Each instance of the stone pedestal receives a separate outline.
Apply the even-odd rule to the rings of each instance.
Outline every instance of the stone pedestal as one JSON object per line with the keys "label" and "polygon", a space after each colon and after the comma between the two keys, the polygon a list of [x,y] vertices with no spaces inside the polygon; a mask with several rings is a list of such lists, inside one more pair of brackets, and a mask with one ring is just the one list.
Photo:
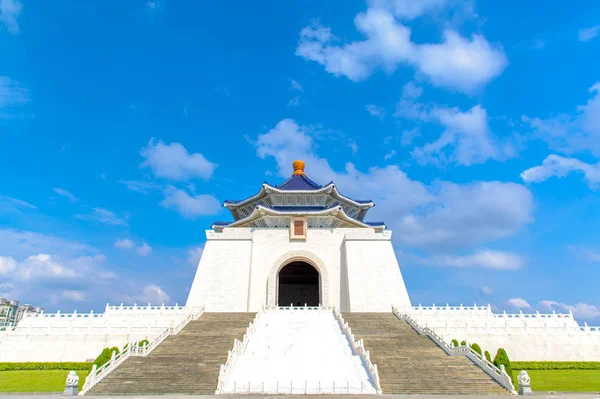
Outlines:
{"label": "stone pedestal", "polygon": [[533,395],[532,389],[531,389],[530,385],[519,385],[519,389],[518,391],[519,395]]}
{"label": "stone pedestal", "polygon": [[66,386],[62,396],[77,396],[78,394],[78,386]]}
{"label": "stone pedestal", "polygon": [[66,386],[64,391],[62,395],[65,396],[76,396],[78,393],[79,378],[76,373],[74,370],[70,371],[66,379]]}

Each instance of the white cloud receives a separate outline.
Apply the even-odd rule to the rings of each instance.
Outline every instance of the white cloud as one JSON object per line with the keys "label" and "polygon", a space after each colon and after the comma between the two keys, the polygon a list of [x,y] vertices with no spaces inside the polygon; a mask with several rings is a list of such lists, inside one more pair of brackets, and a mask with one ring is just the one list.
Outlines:
{"label": "white cloud", "polygon": [[566,247],[572,252],[579,258],[587,261],[596,262],[600,262],[600,251],[598,250],[574,245],[570,245]]}
{"label": "white cloud", "polygon": [[567,311],[567,312],[571,311],[575,317],[579,317],[585,319],[595,319],[600,318],[600,310],[597,306],[584,303],[577,303],[574,305],[570,305],[563,303],[555,301],[549,300],[544,300],[539,303],[540,306],[549,310]]}
{"label": "white cloud", "polygon": [[128,190],[137,192],[148,195],[150,191],[157,190],[161,188],[161,186],[155,183],[145,181],[127,180],[120,180],[119,183],[126,185]]}
{"label": "white cloud", "polygon": [[72,203],[75,203],[79,200],[73,194],[66,190],[59,188],[53,188],[53,190],[55,193],[64,197],[67,198],[68,201]]}
{"label": "white cloud", "polygon": [[383,220],[394,232],[394,239],[405,245],[441,250],[461,248],[513,235],[524,225],[532,221],[533,199],[529,190],[523,185],[496,181],[465,184],[456,184],[448,182],[436,182],[429,186],[411,179],[394,164],[382,168],[372,167],[365,173],[357,170],[354,164],[347,163],[343,172],[337,172],[332,169],[327,160],[318,156],[314,150],[315,146],[308,127],[301,126],[291,119],[281,120],[273,129],[257,137],[257,155],[261,158],[272,158],[276,161],[279,175],[286,178],[292,173],[291,163],[299,158],[306,162],[306,173],[321,182],[334,181],[343,193],[359,200],[369,194],[377,205],[369,213],[369,220]]}
{"label": "white cloud", "polygon": [[194,195],[190,195],[184,190],[169,186],[164,191],[164,198],[161,204],[163,207],[176,210],[180,214],[186,218],[193,219],[198,216],[212,215],[218,213],[221,209],[221,205],[217,199],[213,196],[208,194]]}
{"label": "white cloud", "polygon": [[153,0],[151,1],[147,1],[145,5],[146,11],[149,15],[152,15],[157,12],[163,9],[165,3],[161,0]]}
{"label": "white cloud", "polygon": [[0,0],[0,23],[6,26],[7,30],[12,34],[17,34],[19,31],[19,26],[17,20],[22,8],[20,1],[16,0]]}
{"label": "white cloud", "polygon": [[106,257],[102,254],[87,256],[82,256],[70,259],[62,259],[58,256],[42,253],[30,256],[15,265],[14,270],[14,277],[18,280],[26,280],[39,279],[43,280],[50,279],[72,279],[88,277],[90,272],[97,276],[100,276],[99,270],[106,261]]}
{"label": "white cloud", "polygon": [[600,81],[592,85],[589,90],[590,97],[586,104],[582,105],[576,107],[576,111],[570,114],[561,114],[546,119],[534,118],[523,116],[522,119],[532,127],[536,135],[546,141],[551,148],[568,154],[586,150],[590,150],[595,156],[600,156]]}
{"label": "white cloud", "polygon": [[419,86],[418,86],[413,82],[407,82],[403,87],[401,97],[404,99],[414,99],[418,98],[422,95],[423,89]]}
{"label": "white cloud", "polygon": [[130,239],[126,238],[122,239],[117,239],[114,244],[115,249],[116,248],[123,249],[130,249],[134,247],[135,246],[134,242]]}
{"label": "white cloud", "polygon": [[25,201],[10,197],[2,195],[0,195],[0,210],[12,210],[15,208],[24,208],[33,209],[35,210],[39,208]]}
{"label": "white cloud", "polygon": [[302,102],[302,98],[298,96],[296,96],[289,100],[288,104],[288,107],[292,107],[299,106]]}
{"label": "white cloud", "polygon": [[136,299],[142,304],[148,303],[156,305],[167,303],[171,300],[168,294],[162,290],[160,286],[156,285],[146,285],[142,290],[142,294]]}
{"label": "white cloud", "polygon": [[141,256],[148,256],[152,251],[152,247],[148,245],[148,244],[144,242],[141,246],[137,247],[136,250],[137,254]]}
{"label": "white cloud", "polygon": [[391,150],[389,153],[385,154],[384,159],[386,161],[387,161],[395,156],[396,156],[396,152],[395,150]]}
{"label": "white cloud", "polygon": [[414,128],[409,130],[405,130],[402,132],[401,141],[401,145],[403,146],[407,146],[412,144],[415,138],[416,138],[420,136],[420,131],[418,128]]}
{"label": "white cloud", "polygon": [[290,85],[290,90],[294,90],[296,91],[303,92],[304,90],[301,84],[295,80],[291,80]]}
{"label": "white cloud", "polygon": [[142,148],[140,154],[146,159],[140,167],[149,167],[157,177],[167,178],[169,179],[183,181],[193,178],[201,178],[207,180],[211,178],[217,165],[209,161],[200,153],[194,153],[190,154],[184,146],[179,143],[166,144],[161,141],[157,142],[152,138],[146,147]]}
{"label": "white cloud", "polygon": [[0,256],[0,275],[7,274],[11,272],[16,268],[17,264],[16,260],[14,258],[10,257]]}
{"label": "white cloud", "polygon": [[486,286],[482,286],[480,289],[481,294],[485,296],[488,296],[493,294],[494,292],[490,287]]}
{"label": "white cloud", "polygon": [[199,263],[201,256],[203,252],[204,246],[198,246],[196,247],[190,248],[187,253],[188,254],[187,261],[191,266],[197,267]]}
{"label": "white cloud", "polygon": [[567,158],[555,154],[551,154],[538,166],[532,167],[522,172],[520,176],[525,182],[530,183],[534,182],[538,183],[547,180],[552,177],[562,178],[573,172],[579,172],[583,173],[584,178],[589,187],[593,189],[597,189],[600,182],[600,162],[595,164],[589,164],[574,158]]}
{"label": "white cloud", "polygon": [[514,235],[526,224],[532,222],[533,196],[527,188],[519,184],[492,181],[488,182],[476,182],[469,184],[458,184],[447,182],[437,182],[430,189],[434,197],[409,213],[401,214],[390,212],[388,218],[394,220],[390,225],[406,244],[438,250],[445,250],[470,246]]}
{"label": "white cloud", "polygon": [[75,218],[86,221],[97,222],[110,225],[127,226],[128,224],[125,218],[118,216],[113,212],[103,208],[93,208],[90,213],[84,214],[78,214],[74,215]]}
{"label": "white cloud", "polygon": [[449,4],[451,0],[371,0],[366,1],[371,8],[380,8],[388,10],[394,14],[398,18],[410,20],[432,11],[438,10]]}
{"label": "white cloud", "polygon": [[521,309],[530,309],[531,307],[529,303],[525,300],[521,298],[512,298],[507,301],[507,302],[509,306],[514,308]]}
{"label": "white cloud", "polygon": [[433,84],[440,87],[452,88],[467,92],[473,91],[501,74],[507,64],[507,60],[503,50],[498,47],[493,47],[482,35],[473,35],[470,40],[462,37],[455,31],[447,30],[444,34],[444,42],[439,44],[425,44],[420,47],[420,71],[429,77]]}
{"label": "white cloud", "polygon": [[63,299],[74,302],[83,302],[87,299],[85,299],[85,295],[82,291],[72,290],[63,290],[57,295],[52,298],[52,301],[56,303]]}
{"label": "white cloud", "polygon": [[385,115],[385,110],[381,107],[379,107],[373,104],[368,104],[367,106],[366,104],[366,109],[369,114],[380,119],[383,119]]}
{"label": "white cloud", "polygon": [[50,298],[54,305],[66,301],[78,301],[78,291],[87,299],[92,300],[102,298],[103,302],[109,298],[110,290],[115,285],[110,283],[116,275],[106,267],[107,261],[106,257],[95,248],[84,243],[63,238],[29,231],[21,231],[9,229],[0,229],[0,262],[9,264],[10,272],[3,275],[0,290],[32,303],[45,304]]}
{"label": "white cloud", "polygon": [[[0,76],[0,110],[8,107],[22,105],[26,103],[29,99],[29,91],[23,88],[15,81],[6,76]],[[2,118],[7,115],[1,114]]]}
{"label": "white cloud", "polygon": [[[406,85],[401,99],[397,105],[395,116],[441,125],[444,129],[440,137],[436,140],[414,149],[411,154],[420,164],[444,164],[451,162],[467,166],[475,164],[483,163],[490,159],[502,160],[514,156],[516,152],[510,143],[500,144],[493,138],[489,127],[487,111],[479,105],[475,105],[471,109],[464,111],[435,104],[423,104],[413,100],[422,93],[411,83]],[[412,142],[413,135],[403,138],[403,145]]]}
{"label": "white cloud", "polygon": [[299,44],[295,53],[308,60],[314,61],[324,66],[325,70],[337,76],[344,76],[354,81],[366,80],[376,69],[383,69],[387,74],[394,72],[400,65],[410,65],[416,68],[417,72],[427,77],[434,85],[458,90],[469,93],[486,84],[492,79],[501,74],[507,64],[506,56],[501,48],[491,45],[482,35],[474,35],[469,39],[461,36],[453,30],[446,30],[444,34],[444,42],[436,44],[418,44],[411,41],[411,29],[397,21],[392,13],[386,8],[369,8],[366,12],[357,14],[354,21],[356,28],[367,38],[362,41],[357,41],[341,45],[333,44],[338,40],[331,33],[331,29],[323,27],[316,23],[301,30]]}
{"label": "white cloud", "polygon": [[585,28],[578,31],[578,40],[582,42],[586,42],[596,37],[597,37],[600,32],[600,24],[589,28]]}
{"label": "white cloud", "polygon": [[524,259],[519,255],[513,253],[487,249],[477,250],[472,254],[466,255],[437,255],[427,258],[417,259],[419,263],[431,266],[451,267],[462,268],[479,268],[501,270],[516,270],[521,268],[524,263]]}

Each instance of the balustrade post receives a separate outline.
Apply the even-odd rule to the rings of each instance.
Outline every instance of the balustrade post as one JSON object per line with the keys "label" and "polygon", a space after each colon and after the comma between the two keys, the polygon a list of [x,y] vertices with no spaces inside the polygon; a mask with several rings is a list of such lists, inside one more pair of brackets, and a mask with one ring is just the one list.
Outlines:
{"label": "balustrade post", "polygon": [[91,384],[94,385],[95,383],[96,376],[97,370],[97,365],[95,364],[93,364],[92,369],[90,373],[91,377]]}

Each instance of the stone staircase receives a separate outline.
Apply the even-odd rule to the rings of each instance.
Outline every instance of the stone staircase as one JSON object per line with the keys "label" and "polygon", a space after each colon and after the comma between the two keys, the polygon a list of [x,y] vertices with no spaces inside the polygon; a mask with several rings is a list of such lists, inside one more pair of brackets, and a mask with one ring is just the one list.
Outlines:
{"label": "stone staircase", "polygon": [[357,339],[363,339],[365,347],[370,353],[372,362],[378,366],[381,388],[384,394],[452,394],[507,395],[510,393],[466,357],[460,356],[450,356],[439,347],[429,337],[420,335],[406,322],[398,319],[391,313],[346,313],[342,315]]}
{"label": "stone staircase", "polygon": [[255,317],[255,313],[204,313],[198,320],[192,321],[176,335],[169,336],[146,357],[131,357],[89,391],[87,395],[148,394],[204,394],[215,395],[220,365],[226,363],[228,350],[232,350],[235,337],[241,340],[249,324]]}

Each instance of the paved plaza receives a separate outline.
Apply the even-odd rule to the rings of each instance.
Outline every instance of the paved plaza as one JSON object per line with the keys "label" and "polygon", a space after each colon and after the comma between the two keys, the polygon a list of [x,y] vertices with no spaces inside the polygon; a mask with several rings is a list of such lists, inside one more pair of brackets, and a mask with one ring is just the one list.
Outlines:
{"label": "paved plaza", "polygon": [[[495,395],[388,395],[384,394],[378,395],[362,395],[356,394],[356,395],[127,395],[119,396],[115,395],[105,396],[90,396],[94,398],[123,399],[155,399],[159,396],[165,399],[256,399],[260,398],[271,399],[306,399],[310,397],[344,399],[388,399],[404,397],[415,399],[488,399],[496,397]],[[594,393],[571,393],[533,392],[537,398],[560,399],[600,399],[600,392]],[[43,394],[0,394],[0,399],[56,399],[59,397],[63,397],[61,393]],[[507,395],[501,395],[497,397],[507,398]]]}

